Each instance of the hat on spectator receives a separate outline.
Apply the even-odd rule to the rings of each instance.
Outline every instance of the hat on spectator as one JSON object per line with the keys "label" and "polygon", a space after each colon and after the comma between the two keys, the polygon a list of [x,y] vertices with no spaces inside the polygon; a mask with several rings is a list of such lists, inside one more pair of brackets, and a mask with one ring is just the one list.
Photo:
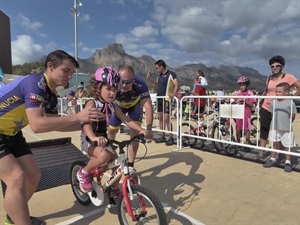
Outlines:
{"label": "hat on spectator", "polygon": [[81,84],[80,83],[77,87],[77,89],[81,89],[80,88],[84,89],[84,86]]}
{"label": "hat on spectator", "polygon": [[75,93],[72,89],[69,93],[69,95],[74,96],[75,94]]}

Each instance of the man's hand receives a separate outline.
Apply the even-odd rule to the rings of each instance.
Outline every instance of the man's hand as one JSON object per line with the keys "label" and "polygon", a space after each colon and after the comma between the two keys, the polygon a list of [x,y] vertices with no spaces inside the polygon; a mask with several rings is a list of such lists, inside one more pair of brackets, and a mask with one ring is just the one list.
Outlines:
{"label": "man's hand", "polygon": [[77,114],[78,118],[80,122],[95,122],[99,121],[100,118],[104,118],[105,116],[104,114],[100,112],[100,110],[95,108],[89,107],[87,107]]}
{"label": "man's hand", "polygon": [[153,141],[153,135],[152,131],[146,130],[141,130],[143,131],[139,132],[139,134],[143,134],[147,140],[147,143],[149,143]]}
{"label": "man's hand", "polygon": [[147,73],[147,79],[152,79],[152,75],[150,71]]}

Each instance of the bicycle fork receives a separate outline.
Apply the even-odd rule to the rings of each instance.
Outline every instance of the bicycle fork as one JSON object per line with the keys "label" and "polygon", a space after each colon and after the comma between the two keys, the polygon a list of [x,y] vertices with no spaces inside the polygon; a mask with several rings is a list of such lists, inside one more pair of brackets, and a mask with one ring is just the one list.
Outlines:
{"label": "bicycle fork", "polygon": [[[123,181],[122,188],[123,197],[125,202],[126,210],[128,214],[132,219],[132,221],[139,221],[140,216],[133,213],[132,207],[130,201],[133,200],[134,200],[134,194],[132,189],[132,185],[138,185],[140,184],[140,180],[138,176],[136,174],[135,176],[137,177],[132,177],[132,175],[127,175],[129,176],[125,176]],[[141,205],[144,212],[146,213],[146,205],[142,197],[138,195],[137,194],[138,201],[140,205]]]}

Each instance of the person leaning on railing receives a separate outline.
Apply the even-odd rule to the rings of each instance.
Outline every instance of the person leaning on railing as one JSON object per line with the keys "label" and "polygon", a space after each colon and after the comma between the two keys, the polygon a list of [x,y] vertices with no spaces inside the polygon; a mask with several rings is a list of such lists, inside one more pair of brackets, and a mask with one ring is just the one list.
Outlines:
{"label": "person leaning on railing", "polygon": [[[283,73],[283,69],[285,65],[285,59],[281,56],[277,55],[272,57],[269,61],[270,66],[273,74],[269,76],[267,80],[265,89],[262,95],[269,96],[276,96],[276,85],[284,82],[288,83],[291,87],[295,87],[297,90],[295,96],[300,96],[300,82],[294,75],[287,73]],[[272,118],[271,112],[269,112],[270,105],[273,99],[269,98],[265,98],[263,102],[259,111],[260,115],[260,147],[266,147],[268,137],[270,129],[270,126]],[[264,158],[264,151],[259,151],[257,158],[261,160]]]}

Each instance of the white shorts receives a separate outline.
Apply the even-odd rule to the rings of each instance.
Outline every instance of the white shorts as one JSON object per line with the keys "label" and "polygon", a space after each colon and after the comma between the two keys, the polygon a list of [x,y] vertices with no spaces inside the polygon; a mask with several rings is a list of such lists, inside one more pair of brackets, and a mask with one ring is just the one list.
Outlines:
{"label": "white shorts", "polygon": [[295,140],[294,133],[292,132],[276,130],[270,130],[270,134],[269,135],[270,141],[275,142],[281,142],[284,147],[295,147]]}

